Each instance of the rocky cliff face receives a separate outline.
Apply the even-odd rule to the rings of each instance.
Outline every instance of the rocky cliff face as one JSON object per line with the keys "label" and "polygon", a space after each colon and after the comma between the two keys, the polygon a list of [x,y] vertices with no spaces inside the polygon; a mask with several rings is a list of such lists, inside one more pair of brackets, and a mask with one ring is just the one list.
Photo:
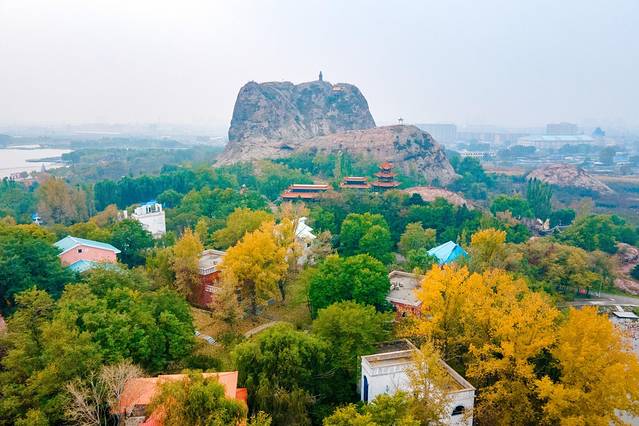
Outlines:
{"label": "rocky cliff face", "polygon": [[248,140],[237,143],[229,143],[224,153],[218,158],[217,165],[230,164],[235,162],[286,157],[295,152],[310,151],[325,153],[342,151],[365,158],[372,158],[380,162],[387,161],[393,162],[397,171],[406,174],[420,173],[427,181],[437,180],[442,184],[447,184],[457,177],[443,150],[429,134],[414,126],[398,125],[361,130],[356,130],[309,138],[294,138],[283,140],[263,140],[259,142]]}
{"label": "rocky cliff face", "polygon": [[333,84],[320,80],[296,85],[289,82],[272,82],[259,84],[251,81],[241,88],[236,101],[229,131],[229,145],[239,141],[251,140],[255,141],[310,138],[349,130],[366,129],[375,127],[375,123],[370,113],[367,102],[357,87],[345,83]]}
{"label": "rocky cliff face", "polygon": [[528,174],[527,178],[530,179],[536,178],[542,181],[556,186],[591,190],[603,194],[613,193],[614,191],[602,182],[590,175],[584,170],[573,165],[563,164],[556,164],[543,167],[535,170]]}

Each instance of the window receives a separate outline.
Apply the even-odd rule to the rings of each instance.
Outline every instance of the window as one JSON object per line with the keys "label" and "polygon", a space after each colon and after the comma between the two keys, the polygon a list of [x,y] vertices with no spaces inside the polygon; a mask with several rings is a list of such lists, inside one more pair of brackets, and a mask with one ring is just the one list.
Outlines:
{"label": "window", "polygon": [[78,253],[82,253],[84,251],[80,248],[78,248],[77,251]]}
{"label": "window", "polygon": [[452,416],[462,415],[464,413],[465,409],[465,407],[461,405],[455,407],[452,413]]}
{"label": "window", "polygon": [[213,286],[209,285],[206,285],[205,287],[205,291],[211,293],[215,292],[214,291],[214,290]]}
{"label": "window", "polygon": [[368,402],[368,391],[369,386],[367,376],[364,376],[363,395],[363,400],[366,402]]}

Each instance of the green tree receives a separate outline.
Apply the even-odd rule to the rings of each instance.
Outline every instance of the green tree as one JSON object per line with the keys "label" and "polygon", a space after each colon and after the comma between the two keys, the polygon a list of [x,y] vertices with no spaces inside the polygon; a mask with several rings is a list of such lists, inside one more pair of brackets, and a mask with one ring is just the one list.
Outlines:
{"label": "green tree", "polygon": [[388,305],[385,299],[389,291],[390,285],[386,269],[382,263],[368,255],[363,254],[344,258],[334,255],[329,256],[320,264],[311,277],[309,287],[309,299],[313,316],[316,316],[319,310],[337,302],[352,300],[358,303],[375,306],[379,310],[387,309]]}
{"label": "green tree", "polygon": [[397,392],[392,395],[382,394],[376,397],[370,404],[364,405],[359,408],[352,404],[342,407],[336,409],[333,414],[323,420],[323,426],[384,426],[388,425],[401,426],[417,426],[421,424],[412,414],[412,400],[405,392]]}
{"label": "green tree", "polygon": [[414,222],[406,225],[405,231],[401,236],[398,245],[401,255],[408,256],[409,252],[415,250],[424,249],[428,250],[434,246],[436,242],[436,230],[429,228],[425,230],[420,222]]}
{"label": "green tree", "polygon": [[577,219],[561,234],[560,239],[563,241],[581,248],[588,251],[600,250],[609,253],[615,253],[617,249],[616,242],[622,242],[633,244],[637,242],[637,234],[636,230],[626,224],[624,220],[615,215],[588,215]]}
{"label": "green tree", "polygon": [[541,181],[535,178],[528,180],[527,192],[526,193],[526,198],[536,217],[544,220],[550,217],[552,210],[551,200],[552,196],[552,187],[548,184]]}
{"label": "green tree", "polygon": [[375,349],[374,343],[386,340],[390,335],[389,327],[392,321],[392,314],[386,314],[378,313],[373,306],[364,306],[351,301],[334,303],[327,308],[319,310],[317,319],[313,321],[313,333],[320,337],[329,344],[330,362],[334,375],[331,380],[333,400],[339,402],[347,402],[352,400],[356,397],[359,366],[359,359],[361,355],[373,353]]}
{"label": "green tree", "polygon": [[513,217],[517,218],[526,217],[533,217],[534,213],[528,201],[518,196],[499,195],[491,203],[490,209],[493,214],[500,212],[510,211]]}
{"label": "green tree", "polygon": [[50,236],[34,225],[20,225],[16,226],[0,225],[0,312],[5,314],[13,310],[15,295],[25,290],[33,287],[44,290],[56,298],[60,295],[65,284],[71,281],[73,277],[72,273],[61,266],[58,256],[58,251],[49,241]]}
{"label": "green tree", "polygon": [[[379,214],[363,213],[364,214],[351,213],[346,217],[342,223],[340,233],[340,247],[343,254],[348,256],[365,252],[361,244],[363,239],[371,228],[376,225],[388,232],[388,225],[383,216]],[[368,234],[366,249],[371,249],[370,242],[376,237],[372,234]],[[390,236],[390,233],[384,232],[382,237]],[[379,227],[374,229],[379,232]]]}
{"label": "green tree", "polygon": [[200,373],[193,373],[181,381],[169,381],[161,385],[160,390],[151,403],[151,410],[158,410],[162,419],[162,423],[168,425],[201,426],[216,426],[239,425],[246,421],[247,408],[242,402],[226,398],[224,387],[214,378],[206,378]]}
{"label": "green tree", "polygon": [[257,335],[252,339],[237,346],[233,352],[235,365],[239,372],[239,382],[248,389],[251,412],[265,411],[271,414],[274,424],[310,424],[310,409],[316,397],[317,403],[326,397],[325,382],[322,378],[326,368],[328,346],[317,337],[293,329],[290,324],[278,324]]}
{"label": "green tree", "polygon": [[359,251],[368,254],[386,264],[390,263],[393,259],[393,256],[391,252],[392,248],[391,234],[388,228],[378,225],[373,225],[368,229],[359,242]]}
{"label": "green tree", "polygon": [[126,219],[119,222],[113,227],[111,240],[111,244],[120,250],[120,260],[124,263],[131,267],[144,264],[145,258],[145,251],[153,246],[153,241],[151,233],[145,230],[138,221],[131,219]]}

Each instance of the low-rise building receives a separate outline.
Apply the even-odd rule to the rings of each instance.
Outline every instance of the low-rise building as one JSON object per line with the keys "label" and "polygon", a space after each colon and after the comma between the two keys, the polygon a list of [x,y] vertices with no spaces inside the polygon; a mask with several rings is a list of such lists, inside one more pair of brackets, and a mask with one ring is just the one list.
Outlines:
{"label": "low-rise building", "polygon": [[404,317],[410,315],[420,315],[422,302],[416,296],[415,291],[419,288],[424,277],[419,275],[402,271],[395,270],[390,272],[388,276],[391,285],[389,293],[386,300],[393,305],[398,317]]}
{"label": "low-rise building", "polygon": [[190,301],[193,305],[204,308],[208,308],[213,299],[215,294],[220,291],[221,285],[221,273],[219,266],[227,252],[211,249],[203,251],[198,261],[198,271],[200,278],[198,286],[191,291]]}
{"label": "low-rise building", "polygon": [[305,200],[310,201],[319,199],[322,193],[324,193],[329,190],[329,185],[325,184],[293,184],[286,189],[281,195],[282,200]]}
{"label": "low-rise building", "polygon": [[67,236],[53,244],[62,252],[58,255],[63,266],[67,266],[72,269],[78,272],[83,272],[97,265],[106,263],[111,264],[117,263],[117,254],[122,252],[110,244],[81,238],[71,236]]}
{"label": "low-rise building", "polygon": [[[161,238],[166,232],[166,228],[165,213],[161,204],[156,202],[155,200],[152,200],[134,209],[134,211],[131,215],[131,218],[136,220],[142,224],[143,228],[152,234],[154,238]],[[126,210],[123,215],[126,217]]]}
{"label": "low-rise building", "polygon": [[[148,413],[149,406],[164,383],[188,380],[188,374],[173,374],[171,375],[161,375],[156,377],[138,378],[129,379],[125,384],[122,394],[114,411],[122,416],[122,424],[126,426],[163,426],[161,408],[156,409],[152,413]],[[233,372],[201,373],[205,379],[216,379],[224,388],[225,398],[247,402],[247,389],[237,387],[238,377],[238,371]]]}
{"label": "low-rise building", "polygon": [[[407,340],[402,340],[380,346],[376,354],[361,356],[361,400],[368,403],[374,400],[379,394],[393,394],[399,391],[410,392],[411,388],[409,377],[407,373],[414,365],[414,356],[418,349]],[[448,389],[444,389],[450,399],[447,409],[448,415],[441,420],[447,425],[472,425],[475,393],[475,388],[441,359],[440,363],[450,378]]]}
{"label": "low-rise building", "polygon": [[300,217],[297,221],[295,232],[295,236],[296,242],[300,245],[301,249],[301,253],[297,261],[298,265],[302,266],[307,263],[309,256],[311,252],[311,246],[316,237],[313,233],[313,228],[306,224],[307,217]]}
{"label": "low-rise building", "polygon": [[439,265],[443,265],[451,263],[462,257],[467,257],[468,253],[460,246],[456,243],[452,241],[449,241],[445,243],[433,248],[428,250],[428,254],[436,258]]}
{"label": "low-rise building", "polygon": [[356,176],[346,176],[340,184],[341,189],[370,189],[371,185],[368,181],[368,177]]}

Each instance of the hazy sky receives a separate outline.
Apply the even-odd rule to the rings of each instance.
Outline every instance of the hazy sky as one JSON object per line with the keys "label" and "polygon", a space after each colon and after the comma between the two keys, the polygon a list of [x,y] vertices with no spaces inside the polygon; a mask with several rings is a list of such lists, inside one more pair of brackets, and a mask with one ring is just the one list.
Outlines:
{"label": "hazy sky", "polygon": [[639,127],[639,0],[456,1],[352,1],[292,1],[28,0],[0,0],[0,124],[107,122],[124,123],[154,122],[210,125],[222,128],[229,124],[237,91],[246,81],[284,80],[299,82],[316,79],[320,69],[328,81],[354,83],[363,91],[378,124],[393,122],[400,116],[408,122],[446,122],[527,126],[562,120],[584,123],[611,123]]}

